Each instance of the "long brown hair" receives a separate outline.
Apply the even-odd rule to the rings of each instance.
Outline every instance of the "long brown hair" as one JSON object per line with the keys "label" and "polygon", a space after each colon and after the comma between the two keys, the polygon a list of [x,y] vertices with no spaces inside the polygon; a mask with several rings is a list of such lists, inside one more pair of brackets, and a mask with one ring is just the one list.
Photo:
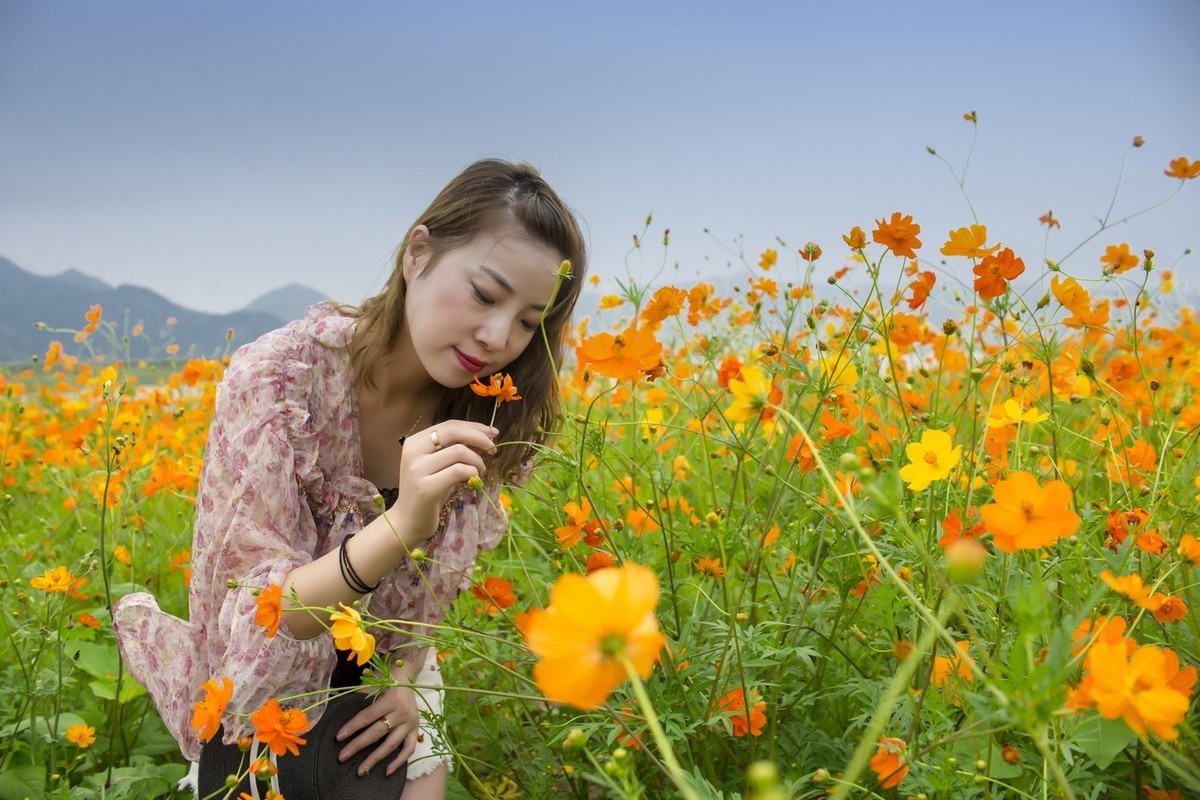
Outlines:
{"label": "long brown hair", "polygon": [[[431,258],[426,269],[433,269],[442,254],[504,224],[514,224],[525,234],[571,261],[570,278],[560,280],[555,300],[542,316],[542,326],[522,353],[505,368],[520,391],[522,400],[500,405],[494,424],[500,431],[498,443],[515,443],[500,447],[488,466],[490,474],[510,479],[555,426],[562,410],[555,369],[560,365],[562,344],[586,273],[586,252],[576,217],[532,165],[497,160],[484,160],[473,163],[452,180],[410,227],[396,254],[394,268],[383,290],[358,307],[341,310],[359,321],[351,349],[351,361],[358,384],[374,388],[373,366],[395,346],[403,326],[406,283],[403,273],[403,259],[417,225],[428,227]],[[479,421],[491,420],[495,399],[477,396],[469,387],[445,390],[436,413],[435,421],[455,418]]]}

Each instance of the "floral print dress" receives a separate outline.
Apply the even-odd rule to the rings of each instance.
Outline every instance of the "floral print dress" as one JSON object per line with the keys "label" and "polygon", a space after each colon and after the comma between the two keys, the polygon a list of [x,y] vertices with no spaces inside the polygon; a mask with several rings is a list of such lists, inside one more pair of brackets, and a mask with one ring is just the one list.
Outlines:
{"label": "floral print dress", "polygon": [[[356,390],[348,349],[356,324],[327,303],[308,308],[305,318],[266,335],[235,352],[219,390],[196,501],[192,577],[187,621],[163,612],[149,593],[128,594],[114,608],[114,624],[122,656],[132,675],[145,686],[185,757],[196,762],[202,746],[189,722],[202,684],[210,678],[231,677],[235,689],[224,720],[224,742],[254,734],[247,717],[272,697],[281,699],[327,688],[336,654],[326,634],[307,640],[292,639],[283,627],[272,639],[255,622],[255,588],[283,582],[288,572],[337,548],[346,534],[356,532],[380,512],[373,501],[378,489],[363,477]],[[445,528],[425,545],[428,558],[419,566],[406,558],[365,601],[373,616],[411,623],[418,634],[441,620],[459,591],[469,586],[477,552],[496,546],[508,524],[494,486],[484,492],[464,491],[453,504]],[[377,631],[377,650],[408,661],[426,646],[401,632]],[[319,720],[323,705],[309,711],[310,722]]]}

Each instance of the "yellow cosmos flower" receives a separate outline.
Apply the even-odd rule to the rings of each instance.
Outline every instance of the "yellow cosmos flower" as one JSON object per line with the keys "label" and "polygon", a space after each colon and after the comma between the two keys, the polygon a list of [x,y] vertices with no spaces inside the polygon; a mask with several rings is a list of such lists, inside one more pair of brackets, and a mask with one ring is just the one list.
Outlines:
{"label": "yellow cosmos flower", "polygon": [[526,629],[526,642],[540,661],[534,668],[534,677],[546,698],[582,709],[599,707],[614,689],[626,680],[627,674],[622,658],[627,659],[640,677],[648,677],[665,641],[654,614],[659,594],[657,578],[653,571],[642,565],[627,563],[618,568],[600,569],[588,575],[568,574],[559,579],[550,590],[550,604],[543,610],[532,610]]}
{"label": "yellow cosmos flower", "polygon": [[1035,424],[1049,418],[1049,413],[1040,412],[1035,408],[1024,409],[1016,400],[1010,399],[1003,404],[1000,415],[994,416],[989,416],[986,421],[987,426],[991,428],[1002,428],[1010,425]]}
{"label": "yellow cosmos flower", "polygon": [[726,416],[730,421],[745,422],[760,414],[769,405],[772,388],[771,382],[757,365],[746,365],[741,368],[739,376],[729,381],[729,391],[734,397],[734,401],[726,411]]}
{"label": "yellow cosmos flower", "polygon": [[922,435],[920,442],[909,443],[905,451],[910,463],[899,471],[900,476],[912,491],[921,491],[927,488],[933,481],[946,479],[952,470],[960,462],[962,446],[953,447],[952,439],[946,431],[926,430]]}
{"label": "yellow cosmos flower", "polygon": [[359,666],[365,664],[373,655],[375,648],[375,637],[365,631],[361,617],[358,611],[340,603],[341,612],[334,612],[330,615],[331,629],[335,645],[339,650],[350,651],[347,660],[355,659]]}
{"label": "yellow cosmos flower", "polygon": [[962,256],[970,258],[982,258],[998,250],[1001,245],[996,245],[989,248],[985,246],[987,239],[987,228],[983,225],[972,224],[972,225],[949,232],[949,239],[940,250],[941,254],[948,256]]}

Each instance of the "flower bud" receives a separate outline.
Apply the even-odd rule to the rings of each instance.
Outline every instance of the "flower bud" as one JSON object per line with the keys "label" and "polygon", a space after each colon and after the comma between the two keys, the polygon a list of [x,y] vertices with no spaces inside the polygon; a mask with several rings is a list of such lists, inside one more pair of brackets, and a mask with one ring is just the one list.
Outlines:
{"label": "flower bud", "polygon": [[945,554],[947,562],[947,575],[953,583],[962,585],[972,583],[976,580],[985,567],[988,556],[987,549],[975,538],[962,538],[950,545]]}

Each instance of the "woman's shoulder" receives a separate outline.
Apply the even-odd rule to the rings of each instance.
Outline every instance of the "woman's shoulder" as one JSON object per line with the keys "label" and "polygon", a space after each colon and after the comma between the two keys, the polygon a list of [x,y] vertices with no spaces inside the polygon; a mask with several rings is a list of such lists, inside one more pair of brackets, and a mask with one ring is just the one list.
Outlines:
{"label": "woman's shoulder", "polygon": [[272,365],[295,361],[311,363],[319,358],[321,349],[342,349],[348,347],[353,337],[356,320],[344,312],[342,307],[328,300],[308,307],[303,317],[264,334],[254,341],[242,346],[232,355],[229,370],[249,369],[257,372]]}

